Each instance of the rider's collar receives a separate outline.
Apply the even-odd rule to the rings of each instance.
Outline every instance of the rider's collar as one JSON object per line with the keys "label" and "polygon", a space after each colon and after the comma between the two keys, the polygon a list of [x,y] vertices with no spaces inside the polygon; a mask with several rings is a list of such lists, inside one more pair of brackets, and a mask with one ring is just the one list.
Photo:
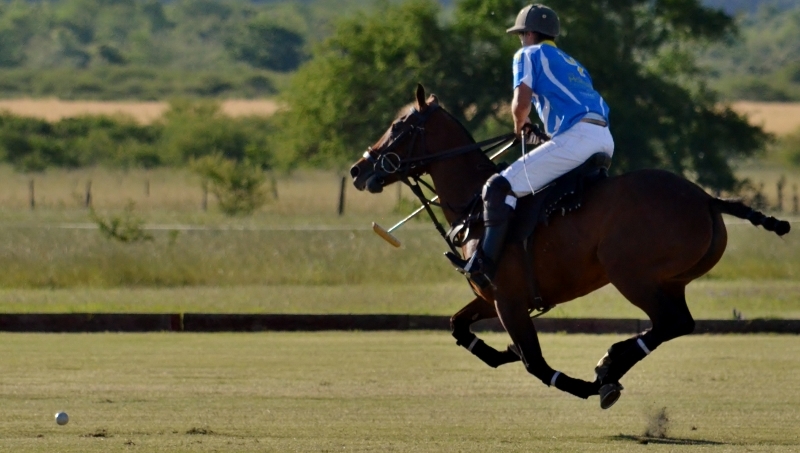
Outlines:
{"label": "rider's collar", "polygon": [[543,45],[549,45],[557,48],[557,47],[556,43],[552,40],[545,40],[541,42],[538,44]]}

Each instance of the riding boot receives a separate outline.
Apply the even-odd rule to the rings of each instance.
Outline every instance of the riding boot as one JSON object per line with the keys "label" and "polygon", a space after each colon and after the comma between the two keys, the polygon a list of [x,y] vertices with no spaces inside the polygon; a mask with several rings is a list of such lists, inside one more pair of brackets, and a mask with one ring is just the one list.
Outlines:
{"label": "riding boot", "polygon": [[489,178],[483,189],[482,197],[484,202],[484,221],[485,229],[479,247],[468,261],[462,259],[451,253],[446,253],[446,255],[457,269],[464,274],[480,288],[484,288],[490,285],[495,276],[496,269],[503,250],[510,217],[516,204],[516,198],[510,193],[511,187],[507,179],[497,173]]}

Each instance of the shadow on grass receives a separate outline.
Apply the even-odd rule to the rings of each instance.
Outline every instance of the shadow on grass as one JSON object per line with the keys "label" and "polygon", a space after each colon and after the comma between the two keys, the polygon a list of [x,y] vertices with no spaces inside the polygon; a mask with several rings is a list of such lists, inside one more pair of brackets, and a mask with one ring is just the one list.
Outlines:
{"label": "shadow on grass", "polygon": [[614,436],[609,436],[610,439],[616,441],[624,441],[635,442],[641,444],[647,444],[651,443],[655,444],[678,445],[726,445],[722,442],[698,439],[691,439],[667,437],[656,437],[633,435],[619,434]]}

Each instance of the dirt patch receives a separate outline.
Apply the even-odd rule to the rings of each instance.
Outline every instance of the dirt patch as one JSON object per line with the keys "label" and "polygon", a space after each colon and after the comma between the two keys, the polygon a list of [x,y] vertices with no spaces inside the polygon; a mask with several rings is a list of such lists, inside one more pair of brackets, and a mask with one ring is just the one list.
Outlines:
{"label": "dirt patch", "polygon": [[668,432],[670,420],[667,414],[666,406],[658,410],[654,410],[647,414],[648,423],[643,436],[646,438],[658,438],[663,439],[668,437]]}

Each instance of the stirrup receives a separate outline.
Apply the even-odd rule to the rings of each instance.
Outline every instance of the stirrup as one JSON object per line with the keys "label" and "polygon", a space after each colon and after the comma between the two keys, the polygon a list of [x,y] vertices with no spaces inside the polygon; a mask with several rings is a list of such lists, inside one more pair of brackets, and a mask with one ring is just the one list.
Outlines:
{"label": "stirrup", "polygon": [[[480,270],[470,272],[466,269],[470,260],[466,260],[451,252],[445,252],[444,254],[455,268],[459,272],[481,289],[486,289],[492,285],[491,280]],[[476,253],[480,253],[477,250]]]}
{"label": "stirrup", "polygon": [[451,263],[456,269],[456,270],[465,275],[469,273],[465,268],[467,267],[468,261],[453,253],[449,251],[444,253],[445,256]]}

